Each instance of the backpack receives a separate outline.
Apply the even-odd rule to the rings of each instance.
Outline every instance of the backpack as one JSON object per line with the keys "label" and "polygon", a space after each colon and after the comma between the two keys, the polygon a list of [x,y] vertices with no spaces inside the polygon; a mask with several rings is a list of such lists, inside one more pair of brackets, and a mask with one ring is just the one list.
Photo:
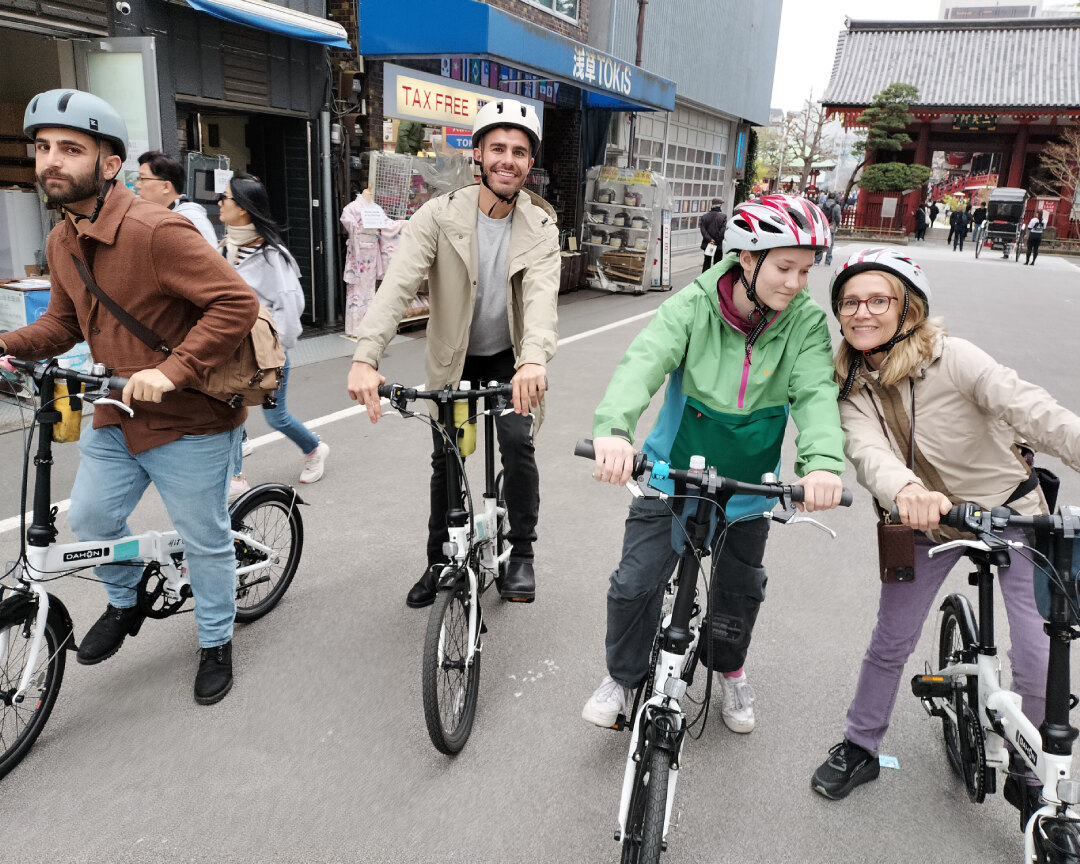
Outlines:
{"label": "backpack", "polygon": [[[278,335],[271,313],[260,304],[257,318],[251,330],[243,339],[230,359],[210,370],[198,390],[208,396],[226,403],[231,407],[252,406],[276,407],[275,392],[280,388],[283,381],[286,356]],[[172,350],[162,338],[132,316],[102,290],[85,265],[76,255],[72,254],[74,264],[88,291],[99,299],[121,324],[147,346],[168,356]]]}

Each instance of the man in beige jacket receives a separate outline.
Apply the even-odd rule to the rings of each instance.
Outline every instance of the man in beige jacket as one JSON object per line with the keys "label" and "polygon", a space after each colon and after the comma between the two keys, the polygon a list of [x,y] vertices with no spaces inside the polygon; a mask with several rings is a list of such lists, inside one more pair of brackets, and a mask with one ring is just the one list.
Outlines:
{"label": "man in beige jacket", "polygon": [[[557,342],[557,301],[561,262],[555,213],[548,204],[523,188],[542,134],[535,109],[512,99],[503,99],[485,104],[476,114],[473,134],[474,158],[481,167],[481,182],[430,200],[411,218],[377,295],[362,324],[347,384],[350,397],[365,405],[373,424],[382,416],[377,388],[387,380],[378,370],[378,360],[425,278],[428,282],[430,314],[427,327],[426,386],[433,390],[467,379],[474,382],[511,381],[515,413],[498,419],[497,429],[504,472],[512,551],[508,569],[498,588],[503,599],[530,603],[535,597],[533,547],[539,504],[539,481],[532,438],[541,421],[547,364],[554,355]],[[437,575],[445,559],[442,548],[448,538],[446,472],[440,436],[433,431],[431,498],[427,548],[428,566],[405,600],[412,609],[428,606],[434,601]]]}

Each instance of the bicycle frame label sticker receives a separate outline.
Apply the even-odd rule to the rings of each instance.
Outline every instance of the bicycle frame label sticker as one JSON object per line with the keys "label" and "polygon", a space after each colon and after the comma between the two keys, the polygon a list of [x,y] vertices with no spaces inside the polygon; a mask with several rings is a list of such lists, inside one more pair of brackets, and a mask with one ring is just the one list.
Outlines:
{"label": "bicycle frame label sticker", "polygon": [[104,548],[92,548],[72,552],[64,553],[62,560],[65,562],[70,562],[90,560],[104,557],[107,550]]}
{"label": "bicycle frame label sticker", "polygon": [[1038,764],[1036,752],[1028,741],[1018,731],[1016,735],[1016,745],[1021,750],[1032,766],[1036,766]]}
{"label": "bicycle frame label sticker", "polygon": [[137,557],[139,545],[138,541],[126,541],[128,542],[119,543],[114,546],[113,555],[113,560],[118,561],[129,560]]}

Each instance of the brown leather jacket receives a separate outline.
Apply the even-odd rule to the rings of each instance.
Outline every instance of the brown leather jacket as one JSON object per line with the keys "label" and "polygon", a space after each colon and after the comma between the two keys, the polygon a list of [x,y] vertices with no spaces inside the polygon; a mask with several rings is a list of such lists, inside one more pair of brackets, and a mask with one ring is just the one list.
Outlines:
{"label": "brown leather jacket", "polygon": [[[208,370],[229,358],[252,327],[258,312],[258,301],[252,289],[204,239],[190,221],[158,205],[140,200],[124,186],[115,186],[109,194],[96,222],[80,221],[78,228],[67,218],[49,235],[46,249],[52,284],[49,307],[39,320],[0,337],[0,348],[21,359],[42,359],[62,353],[82,339],[88,342],[92,357],[125,377],[145,368],[158,367],[177,387],[158,404],[136,401],[134,418],[108,406],[96,407],[93,426],[120,425],[132,455],[189,435],[210,434],[234,429],[246,419],[246,409],[233,409],[194,390]],[[106,294],[138,320],[164,338],[172,352],[167,358],[143,344],[88,292],[75,267],[73,256],[83,259]]]}

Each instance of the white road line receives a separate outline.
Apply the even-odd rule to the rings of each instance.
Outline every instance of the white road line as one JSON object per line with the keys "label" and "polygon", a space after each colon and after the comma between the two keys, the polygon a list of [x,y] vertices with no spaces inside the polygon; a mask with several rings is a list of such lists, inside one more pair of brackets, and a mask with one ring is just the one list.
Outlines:
{"label": "white road line", "polygon": [[[651,310],[581,333],[560,339],[557,345],[562,346],[653,316],[656,310]],[[365,406],[357,405],[313,419],[304,421],[304,425],[311,429],[317,428],[367,412]],[[251,447],[255,449],[285,438],[282,433],[274,431],[248,441]],[[15,516],[0,521],[0,534],[18,529],[20,525],[20,516]],[[70,509],[71,499],[65,499],[55,504],[60,514]],[[382,399],[382,405],[388,404],[388,400]],[[397,416],[388,414],[386,416]]]}

